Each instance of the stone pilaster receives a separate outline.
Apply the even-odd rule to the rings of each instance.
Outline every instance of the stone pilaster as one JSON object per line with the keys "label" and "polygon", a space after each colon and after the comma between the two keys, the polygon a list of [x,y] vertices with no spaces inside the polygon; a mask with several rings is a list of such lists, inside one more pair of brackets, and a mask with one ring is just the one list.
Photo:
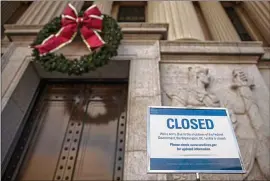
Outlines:
{"label": "stone pilaster", "polygon": [[[16,24],[23,25],[33,25],[44,24],[48,23],[51,19],[57,16],[61,15],[65,7],[67,6],[68,2],[60,1],[34,1],[30,6],[25,12],[22,17],[18,20]],[[70,3],[79,11],[82,7],[84,2],[82,1],[71,1]]]}
{"label": "stone pilaster", "polygon": [[95,1],[94,4],[96,4],[98,8],[99,8],[102,13],[110,15],[112,10],[112,5],[113,1],[101,0],[97,0],[99,1]]}
{"label": "stone pilaster", "polygon": [[262,35],[269,44],[270,42],[270,31],[269,33],[270,27],[270,6],[269,2],[255,1],[247,1],[242,3],[243,7],[249,14],[249,16],[262,34]]}
{"label": "stone pilaster", "polygon": [[158,180],[157,174],[147,174],[147,153],[146,149],[147,141],[147,126],[146,128],[147,107],[151,105],[155,105],[160,106],[161,104],[160,88],[159,75],[159,66],[157,60],[141,59],[136,60],[132,60],[130,63],[129,91],[128,112],[126,138],[126,140],[124,180]]}
{"label": "stone pilaster", "polygon": [[147,107],[152,105],[161,106],[161,100],[160,78],[159,63],[160,58],[159,49],[159,41],[142,41],[142,43],[136,42],[126,43],[124,40],[118,50],[118,61],[122,54],[126,55],[120,59],[125,58],[125,56],[129,55],[130,59],[128,98],[126,130],[125,151],[124,176],[123,180],[166,180],[165,174],[147,174]]}
{"label": "stone pilaster", "polygon": [[217,2],[211,1],[200,1],[199,3],[203,14],[204,16],[210,32],[214,40],[219,41],[241,41],[239,36],[236,31],[228,16],[227,15],[220,2],[216,1]]}
{"label": "stone pilaster", "polygon": [[149,22],[156,23],[163,23],[165,22],[169,24],[169,32],[168,39],[171,40],[204,40],[205,38],[197,16],[192,2],[184,1],[159,1],[157,2],[149,2],[149,7],[148,12]]}

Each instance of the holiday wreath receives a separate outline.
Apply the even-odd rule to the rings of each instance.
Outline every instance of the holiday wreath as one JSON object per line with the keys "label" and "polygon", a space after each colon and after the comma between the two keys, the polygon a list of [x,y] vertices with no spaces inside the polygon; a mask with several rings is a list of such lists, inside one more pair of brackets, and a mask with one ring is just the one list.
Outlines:
{"label": "holiday wreath", "polygon": [[[120,28],[116,21],[111,17],[100,12],[96,5],[89,7],[86,11],[78,13],[74,7],[70,4],[67,5],[61,17],[57,17],[43,27],[38,34],[31,46],[33,49],[33,53],[34,61],[38,62],[47,71],[56,71],[70,74],[79,75],[86,73],[104,65],[114,56],[116,56],[118,47],[123,36]],[[78,35],[80,35],[90,52],[88,55],[84,55],[77,59],[68,59],[62,54],[56,54],[55,51],[72,42],[72,40]]]}

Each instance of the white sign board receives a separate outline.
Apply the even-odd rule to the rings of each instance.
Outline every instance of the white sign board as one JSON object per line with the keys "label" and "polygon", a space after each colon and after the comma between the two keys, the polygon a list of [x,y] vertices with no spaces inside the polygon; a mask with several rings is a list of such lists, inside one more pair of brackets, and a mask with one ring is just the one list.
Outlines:
{"label": "white sign board", "polygon": [[225,108],[187,108],[165,107],[156,107],[152,106],[148,108],[147,132],[148,172],[151,173],[245,173],[242,162],[238,145],[228,112]]}

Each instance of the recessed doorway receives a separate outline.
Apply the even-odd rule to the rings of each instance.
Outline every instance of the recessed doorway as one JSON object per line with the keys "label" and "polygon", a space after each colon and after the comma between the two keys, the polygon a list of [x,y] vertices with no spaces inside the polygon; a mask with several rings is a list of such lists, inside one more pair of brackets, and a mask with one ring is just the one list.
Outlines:
{"label": "recessed doorway", "polygon": [[127,84],[122,82],[112,83],[93,82],[91,83],[64,83],[46,82],[43,86],[41,93],[37,100],[30,117],[26,124],[6,171],[4,175],[4,179],[27,180],[92,180],[122,180],[124,155],[124,150],[126,119]]}

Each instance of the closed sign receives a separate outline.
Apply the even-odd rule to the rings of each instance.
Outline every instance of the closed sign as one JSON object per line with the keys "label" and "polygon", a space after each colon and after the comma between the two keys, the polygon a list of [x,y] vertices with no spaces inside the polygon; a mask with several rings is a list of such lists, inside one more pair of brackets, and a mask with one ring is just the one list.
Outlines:
{"label": "closed sign", "polygon": [[186,108],[164,107],[148,107],[147,133],[148,171],[150,173],[245,173],[242,162],[239,149],[232,125],[227,110],[224,108],[206,108],[202,109],[198,108]]}

